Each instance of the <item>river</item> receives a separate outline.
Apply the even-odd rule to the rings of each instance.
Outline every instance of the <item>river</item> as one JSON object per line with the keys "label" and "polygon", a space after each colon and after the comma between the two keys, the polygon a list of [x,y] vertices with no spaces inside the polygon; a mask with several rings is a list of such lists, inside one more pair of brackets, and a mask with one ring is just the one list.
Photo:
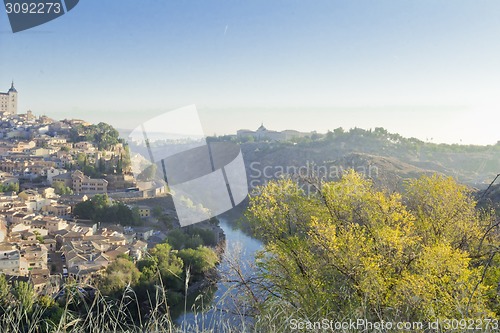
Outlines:
{"label": "river", "polygon": [[[215,285],[205,288],[198,293],[188,296],[187,307],[188,311],[178,316],[176,322],[179,326],[186,328],[196,326],[201,330],[209,328],[217,332],[222,323],[230,323],[238,325],[244,320],[248,320],[241,312],[241,290],[235,289],[236,283],[225,282],[225,277],[232,281],[235,277],[232,267],[238,265],[241,269],[242,274],[247,277],[251,275],[253,270],[254,260],[256,252],[262,249],[263,245],[260,241],[246,234],[241,230],[236,228],[230,220],[230,217],[219,217],[220,227],[223,229],[226,236],[226,246],[222,261],[218,267],[219,274],[222,278]],[[201,311],[201,307],[205,307],[206,311]]]}

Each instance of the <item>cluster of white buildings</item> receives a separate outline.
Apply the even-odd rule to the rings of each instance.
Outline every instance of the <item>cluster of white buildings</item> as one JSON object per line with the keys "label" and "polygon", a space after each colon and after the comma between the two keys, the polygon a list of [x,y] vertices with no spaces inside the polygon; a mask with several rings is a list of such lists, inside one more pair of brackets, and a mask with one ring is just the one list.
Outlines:
{"label": "cluster of white buildings", "polygon": [[[106,193],[108,189],[127,188],[135,185],[132,175],[110,174],[108,179],[94,179],[84,175],[80,170],[83,157],[87,165],[98,166],[103,163],[108,169],[116,165],[126,149],[119,143],[108,150],[98,150],[92,142],[85,141],[77,142],[71,142],[70,138],[72,129],[76,126],[86,126],[91,125],[83,121],[76,119],[57,121],[45,116],[35,117],[31,111],[19,115],[17,108],[17,91],[13,84],[7,93],[0,92],[0,185],[7,185],[19,182],[19,179],[37,180],[41,177],[47,177],[46,186],[52,186],[55,181],[68,187],[78,194],[83,193],[89,194]],[[68,173],[68,169],[75,170]]]}
{"label": "cluster of white buildings", "polygon": [[[139,261],[147,248],[147,243],[144,237],[144,228],[133,229],[116,225],[104,227],[100,227],[90,221],[74,221],[70,219],[65,219],[58,215],[69,213],[72,207],[68,204],[58,204],[61,213],[47,214],[48,210],[42,207],[50,207],[44,201],[53,201],[33,191],[23,191],[18,196],[14,193],[6,194],[0,194],[0,272],[12,279],[23,278],[28,279],[38,292],[50,294],[56,292],[65,278],[71,277],[80,281],[86,281],[99,275],[120,255],[127,255]],[[88,198],[84,196],[72,196],[72,204]],[[39,201],[41,209],[34,204]]]}
{"label": "cluster of white buildings", "polygon": [[[99,226],[89,221],[73,221],[71,214],[73,206],[97,193],[107,193],[110,184],[115,187],[131,186],[123,175],[111,175],[111,180],[90,178],[80,171],[82,156],[88,166],[104,162],[114,165],[125,149],[120,143],[108,151],[98,150],[92,142],[85,141],[72,143],[70,139],[71,128],[89,125],[81,120],[55,121],[45,116],[35,117],[31,111],[19,115],[17,108],[17,92],[13,83],[7,93],[0,92],[0,271],[10,279],[24,279],[30,282],[38,293],[54,294],[67,277],[79,280],[87,280],[97,276],[120,255],[126,255],[139,260],[147,247],[146,238],[152,234],[151,230],[124,228],[120,226]],[[72,193],[63,195],[55,189],[70,189]]]}

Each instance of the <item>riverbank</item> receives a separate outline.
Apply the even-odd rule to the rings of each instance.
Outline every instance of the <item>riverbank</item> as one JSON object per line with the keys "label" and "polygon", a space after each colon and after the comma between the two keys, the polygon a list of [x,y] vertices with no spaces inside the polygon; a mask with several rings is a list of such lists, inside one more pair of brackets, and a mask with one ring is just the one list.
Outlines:
{"label": "riverbank", "polygon": [[256,252],[263,248],[262,242],[250,236],[243,231],[237,228],[237,224],[232,220],[227,218],[228,215],[233,217],[237,216],[233,214],[224,214],[219,217],[220,225],[226,236],[225,247],[221,262],[217,267],[217,272],[219,275],[219,280],[212,286],[207,286],[207,288],[201,289],[199,293],[193,293],[188,296],[188,300],[199,298],[197,302],[193,302],[186,313],[173,317],[176,324],[182,327],[193,325],[198,325],[202,322],[241,320],[241,318],[234,318],[234,313],[238,313],[239,301],[241,294],[234,283],[225,281],[234,281],[235,278],[233,269],[233,265],[236,259],[240,266],[243,277],[248,277],[253,273],[252,268],[254,265]]}

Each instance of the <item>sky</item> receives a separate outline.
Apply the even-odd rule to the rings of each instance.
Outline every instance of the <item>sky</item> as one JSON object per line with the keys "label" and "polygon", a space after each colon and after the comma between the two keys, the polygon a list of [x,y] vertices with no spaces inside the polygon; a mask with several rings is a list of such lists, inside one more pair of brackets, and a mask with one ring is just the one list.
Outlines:
{"label": "sky", "polygon": [[262,123],[271,130],[292,129],[323,132],[339,127],[385,128],[402,135],[435,142],[493,144],[499,141],[500,107],[500,1],[382,0],[200,0],[82,0],[72,11],[53,21],[29,30],[12,34],[5,11],[0,12],[0,91],[7,91],[13,78],[19,94],[19,112],[29,110],[56,118],[81,118],[93,122],[106,121],[119,128],[133,128],[153,117],[192,104],[196,105],[206,134],[229,134],[241,128],[255,129]]}

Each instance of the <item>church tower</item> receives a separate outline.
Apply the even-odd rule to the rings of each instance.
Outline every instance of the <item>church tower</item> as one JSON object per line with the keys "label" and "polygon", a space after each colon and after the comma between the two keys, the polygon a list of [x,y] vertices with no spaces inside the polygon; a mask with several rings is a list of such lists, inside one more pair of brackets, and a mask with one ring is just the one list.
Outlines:
{"label": "church tower", "polygon": [[11,114],[17,114],[17,97],[18,93],[14,86],[14,82],[12,80],[11,87],[8,91],[8,97],[7,112]]}

